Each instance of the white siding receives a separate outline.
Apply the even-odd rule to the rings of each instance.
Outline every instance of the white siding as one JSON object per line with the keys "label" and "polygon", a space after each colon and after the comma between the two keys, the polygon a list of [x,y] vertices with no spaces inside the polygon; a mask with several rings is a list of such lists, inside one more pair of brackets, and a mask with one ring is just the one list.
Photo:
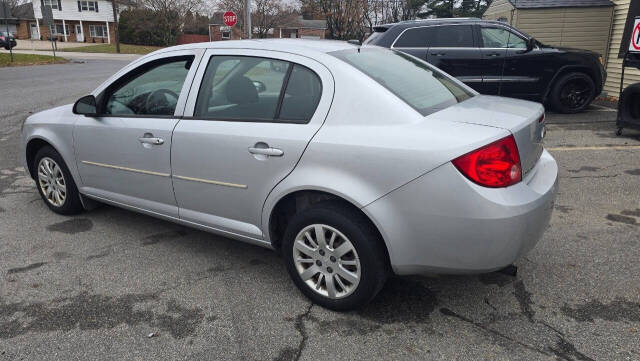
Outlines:
{"label": "white siding", "polygon": [[[615,6],[609,54],[606,70],[608,74],[604,89],[610,97],[618,98],[619,94],[619,88],[621,73],[621,69],[622,59],[617,58],[621,42],[629,43],[630,39],[622,39],[628,11],[630,0],[612,0],[615,4]],[[640,70],[633,68],[625,68],[625,87],[633,83],[640,82]]]}
{"label": "white siding", "polygon": [[[53,16],[55,20],[71,20],[94,21],[106,21],[113,22],[113,13],[111,1],[106,1],[98,0],[98,12],[90,11],[86,11],[78,12],[77,0],[61,0],[62,11],[56,9],[52,9]],[[42,19],[41,4],[41,0],[33,0],[33,6],[35,17],[39,19]]]}

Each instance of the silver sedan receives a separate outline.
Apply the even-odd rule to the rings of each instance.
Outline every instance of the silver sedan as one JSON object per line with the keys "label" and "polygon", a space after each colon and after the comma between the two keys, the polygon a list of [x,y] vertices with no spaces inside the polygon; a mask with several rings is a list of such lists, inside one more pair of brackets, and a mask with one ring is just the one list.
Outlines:
{"label": "silver sedan", "polygon": [[338,310],[354,309],[373,299],[390,274],[489,272],[509,265],[534,247],[549,223],[557,187],[557,163],[542,146],[545,125],[543,106],[532,102],[480,95],[460,82],[417,58],[387,49],[328,41],[290,40],[242,41],[193,44],[163,49],[134,61],[73,105],[66,105],[30,116],[23,125],[22,140],[26,168],[36,183],[45,204],[56,213],[73,214],[93,208],[99,201],[280,251],[292,278],[303,293],[319,305]]}

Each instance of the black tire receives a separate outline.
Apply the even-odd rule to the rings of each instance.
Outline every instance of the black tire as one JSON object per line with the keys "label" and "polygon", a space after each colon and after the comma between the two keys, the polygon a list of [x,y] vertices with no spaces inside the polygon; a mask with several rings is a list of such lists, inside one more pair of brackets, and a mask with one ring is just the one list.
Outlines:
{"label": "black tire", "polygon": [[619,109],[619,119],[626,123],[640,124],[640,83],[636,83],[631,85],[624,89],[620,97],[619,102],[618,111]]}
{"label": "black tire", "polygon": [[[378,233],[364,215],[339,202],[331,201],[318,203],[294,215],[287,225],[281,249],[289,274],[300,291],[314,303],[326,308],[338,311],[345,311],[359,308],[371,301],[382,288],[390,273],[383,241]],[[318,293],[303,281],[294,262],[294,244],[296,237],[304,228],[316,224],[322,224],[334,228],[347,237],[357,252],[360,268],[360,278],[359,282],[352,292],[341,298],[332,298]],[[341,267],[334,263],[333,267]],[[327,259],[327,265],[331,262]]]}
{"label": "black tire", "polygon": [[593,100],[597,94],[595,94],[595,85],[591,77],[584,73],[574,72],[560,76],[555,82],[549,95],[549,100],[550,104],[555,111],[566,114],[577,113],[583,111]]}
{"label": "black tire", "polygon": [[[33,167],[37,189],[44,202],[50,209],[56,213],[64,215],[71,215],[79,213],[83,210],[79,192],[66,164],[58,152],[50,146],[45,146],[38,151],[34,159]],[[63,176],[66,189],[66,195],[63,203],[59,206],[54,205],[45,195],[38,175],[40,161],[46,157],[52,159],[60,168]]]}

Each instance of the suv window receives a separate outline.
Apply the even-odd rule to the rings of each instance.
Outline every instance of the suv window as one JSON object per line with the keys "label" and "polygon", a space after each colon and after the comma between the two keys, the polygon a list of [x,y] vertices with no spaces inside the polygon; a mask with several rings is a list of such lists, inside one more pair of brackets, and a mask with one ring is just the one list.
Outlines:
{"label": "suv window", "polygon": [[430,27],[419,27],[417,28],[412,28],[405,30],[393,45],[393,47],[427,47],[427,40],[433,37],[434,28]]}
{"label": "suv window", "polygon": [[321,83],[319,77],[313,72],[305,67],[280,60],[256,57],[238,56],[213,56],[207,65],[196,103],[194,116],[223,120],[256,121],[281,121],[303,123],[309,121],[317,106],[321,93]]}
{"label": "suv window", "polygon": [[433,27],[434,31],[428,34],[427,47],[474,47],[472,25],[446,25],[444,26],[437,26]]}
{"label": "suv window", "polygon": [[481,34],[483,42],[485,48],[526,48],[526,41],[519,36],[507,30],[502,28],[486,27],[481,27]]}
{"label": "suv window", "polygon": [[115,115],[174,115],[176,105],[185,80],[194,58],[193,56],[183,56],[153,61],[143,65],[119,80],[105,93],[104,113]]}
{"label": "suv window", "polygon": [[357,49],[351,49],[333,52],[330,54],[348,63],[364,73],[389,90],[423,115],[427,115],[463,101],[474,95],[442,72],[429,64],[402,52],[378,48],[364,48]]}

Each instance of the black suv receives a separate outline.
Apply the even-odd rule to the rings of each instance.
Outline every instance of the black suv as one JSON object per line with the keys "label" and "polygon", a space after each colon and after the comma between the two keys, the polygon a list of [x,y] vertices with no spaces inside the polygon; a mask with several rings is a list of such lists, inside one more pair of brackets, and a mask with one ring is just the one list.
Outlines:
{"label": "black suv", "polygon": [[0,47],[2,47],[7,50],[16,46],[17,44],[15,39],[13,35],[5,31],[0,31]]}
{"label": "black suv", "polygon": [[574,113],[583,110],[602,90],[606,75],[600,55],[592,51],[552,47],[545,45],[526,34],[502,22],[473,19],[450,18],[409,21],[375,27],[374,32],[364,43],[400,50],[425,60],[457,78],[482,94],[499,95],[533,100],[549,104],[554,110],[564,113]]}

